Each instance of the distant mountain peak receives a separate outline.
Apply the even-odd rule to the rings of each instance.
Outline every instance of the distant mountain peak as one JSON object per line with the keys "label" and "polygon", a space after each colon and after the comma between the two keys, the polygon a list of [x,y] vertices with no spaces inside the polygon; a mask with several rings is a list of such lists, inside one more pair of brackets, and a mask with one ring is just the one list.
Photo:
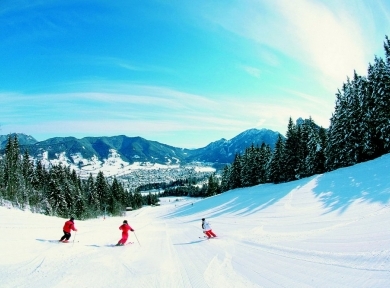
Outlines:
{"label": "distant mountain peak", "polygon": [[[242,153],[253,144],[259,146],[263,143],[268,144],[272,150],[280,133],[267,129],[261,129],[251,128],[241,133],[229,140],[222,138],[209,144],[202,148],[193,149],[179,148],[171,146],[154,141],[147,140],[141,137],[128,137],[124,135],[105,137],[86,137],[79,139],[72,137],[56,137],[38,142],[32,136],[26,137],[22,136],[19,140],[23,147],[27,149],[30,155],[37,160],[44,160],[48,163],[63,163],[67,165],[78,166],[96,162],[106,163],[110,163],[115,160],[115,163],[121,163],[122,166],[131,165],[136,162],[166,165],[183,165],[194,162],[201,162],[219,166],[233,161],[235,154]],[[7,136],[2,136],[4,140],[7,140]],[[95,165],[97,170],[100,165]],[[88,168],[94,165],[88,164]],[[4,149],[5,145],[0,148]]]}
{"label": "distant mountain peak", "polygon": [[12,134],[4,135],[0,135],[0,149],[4,149],[8,140],[8,136],[11,135],[12,137],[16,135],[18,139],[19,146],[32,145],[38,142],[35,138],[30,135],[29,135],[22,133],[10,133]]}

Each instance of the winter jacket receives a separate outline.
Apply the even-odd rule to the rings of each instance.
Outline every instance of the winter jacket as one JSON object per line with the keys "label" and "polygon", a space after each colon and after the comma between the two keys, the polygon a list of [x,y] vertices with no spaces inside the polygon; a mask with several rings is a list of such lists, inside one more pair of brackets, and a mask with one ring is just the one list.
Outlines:
{"label": "winter jacket", "polygon": [[125,223],[123,224],[118,228],[121,230],[122,230],[122,234],[128,234],[129,229],[130,231],[134,231],[130,225],[126,223]]}
{"label": "winter jacket", "polygon": [[211,226],[210,225],[207,221],[203,221],[202,225],[203,231],[207,231],[211,230]]}
{"label": "winter jacket", "polygon": [[77,231],[77,230],[74,225],[73,221],[69,220],[65,222],[63,229],[64,232],[70,233],[72,231],[70,230],[76,231]]}

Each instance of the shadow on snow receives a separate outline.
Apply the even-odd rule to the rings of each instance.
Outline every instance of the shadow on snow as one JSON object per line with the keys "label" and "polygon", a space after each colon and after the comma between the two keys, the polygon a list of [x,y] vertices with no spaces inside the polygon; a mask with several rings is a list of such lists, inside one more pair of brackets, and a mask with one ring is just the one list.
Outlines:
{"label": "shadow on snow", "polygon": [[379,158],[352,166],[338,169],[334,171],[290,182],[278,184],[262,184],[252,187],[235,189],[212,197],[206,198],[194,204],[185,205],[177,208],[176,211],[169,213],[163,217],[166,218],[188,216],[207,211],[207,217],[215,217],[227,214],[233,214],[242,216],[246,216],[260,211],[272,205],[296,189],[304,189],[306,185],[315,180],[314,187],[309,190],[321,201],[328,212],[339,210],[341,214],[355,201],[359,200],[374,203],[385,204],[389,202],[390,198],[390,153]]}

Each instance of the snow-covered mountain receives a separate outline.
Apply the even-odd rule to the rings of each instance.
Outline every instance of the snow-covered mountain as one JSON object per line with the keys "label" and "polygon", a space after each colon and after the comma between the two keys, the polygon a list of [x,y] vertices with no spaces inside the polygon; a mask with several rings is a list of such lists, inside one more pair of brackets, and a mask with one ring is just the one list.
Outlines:
{"label": "snow-covered mountain", "polygon": [[8,137],[11,136],[17,136],[19,144],[23,146],[26,145],[32,145],[38,142],[34,137],[21,133],[14,133],[10,135],[0,135],[0,149],[4,149],[8,140]]}
{"label": "snow-covered mountain", "polygon": [[[22,150],[27,149],[32,158],[43,162],[47,167],[56,164],[61,164],[69,166],[77,171],[81,176],[85,176],[103,171],[106,176],[121,175],[140,169],[171,169],[190,165],[191,166],[218,167],[232,162],[236,153],[241,153],[252,144],[260,145],[264,142],[273,148],[278,136],[277,132],[265,129],[250,129],[229,140],[222,139],[212,143],[203,148],[193,149],[180,148],[171,146],[139,137],[128,137],[123,135],[110,137],[87,137],[80,139],[73,137],[58,137],[39,142],[35,141],[23,141],[20,146]],[[21,139],[27,139],[31,136],[24,135]],[[4,152],[5,142],[1,146]]]}
{"label": "snow-covered mountain", "polygon": [[233,138],[229,140],[223,139],[213,142],[203,148],[197,149],[192,152],[190,159],[194,159],[197,161],[206,162],[210,162],[216,164],[220,164],[224,165],[227,163],[232,163],[236,154],[238,153],[242,153],[253,144],[259,146],[263,143],[270,145],[271,149],[273,149],[277,140],[279,133],[268,129],[249,129],[239,134]]}
{"label": "snow-covered mountain", "polygon": [[[62,236],[62,228],[65,220],[0,206],[0,271],[1,287],[153,287],[161,288],[182,287],[222,287],[226,288],[275,287],[388,287],[390,280],[390,231],[387,226],[390,221],[390,153],[377,159],[349,167],[283,184],[264,184],[248,188],[232,190],[216,196],[203,199],[181,198],[161,198],[161,206],[144,208],[129,212],[124,217],[102,218],[83,221],[76,219],[75,224],[78,229],[67,244],[55,242]],[[132,244],[121,247],[111,247],[122,237],[119,228],[125,218],[135,230],[128,239]],[[210,222],[214,232],[219,236],[215,239],[207,240],[202,237],[201,220],[204,216]]]}

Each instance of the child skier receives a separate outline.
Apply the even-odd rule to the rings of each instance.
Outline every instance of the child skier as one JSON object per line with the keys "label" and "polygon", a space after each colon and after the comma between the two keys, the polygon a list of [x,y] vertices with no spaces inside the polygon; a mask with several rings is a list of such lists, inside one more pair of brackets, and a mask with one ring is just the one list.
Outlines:
{"label": "child skier", "polygon": [[77,231],[77,230],[74,225],[74,218],[72,217],[71,216],[70,220],[66,221],[63,227],[63,232],[64,234],[59,241],[59,242],[63,242],[65,243],[69,242],[69,240],[71,236],[71,231]]}
{"label": "child skier", "polygon": [[209,223],[206,220],[205,222],[205,218],[202,218],[202,225],[203,233],[206,234],[207,238],[216,237],[218,236],[214,234]]}
{"label": "child skier", "polygon": [[116,245],[117,246],[123,246],[126,242],[128,238],[128,232],[129,230],[133,232],[134,230],[127,222],[127,220],[124,220],[122,225],[118,228],[121,230],[122,230],[122,237]]}

